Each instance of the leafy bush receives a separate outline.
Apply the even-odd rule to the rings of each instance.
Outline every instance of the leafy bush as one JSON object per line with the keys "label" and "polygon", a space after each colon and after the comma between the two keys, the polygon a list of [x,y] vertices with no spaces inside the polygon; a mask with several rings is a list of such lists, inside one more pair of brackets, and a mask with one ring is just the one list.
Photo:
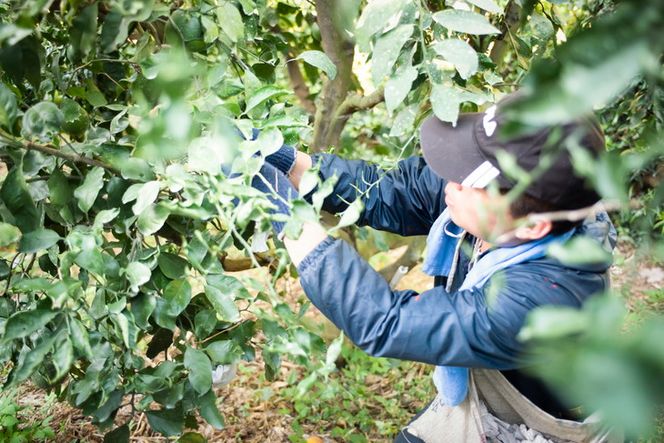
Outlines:
{"label": "leafy bush", "polygon": [[[7,171],[0,188],[0,277],[5,283],[0,301],[0,361],[11,365],[7,389],[31,379],[72,403],[102,428],[111,429],[119,407],[129,403],[134,414],[145,413],[152,428],[167,436],[181,434],[198,413],[214,427],[224,426],[212,387],[212,367],[254,359],[259,334],[268,379],[276,374],[283,356],[310,367],[314,378],[332,369],[323,357],[324,342],[301,324],[301,313],[284,302],[274,285],[289,265],[278,241],[265,239],[270,229],[270,201],[249,186],[263,158],[286,142],[317,152],[333,145],[349,151],[353,144],[341,134],[352,115],[376,107],[385,121],[372,125],[383,149],[375,146],[376,157],[389,154],[394,158],[416,151],[416,124],[430,112],[453,123],[461,110],[477,110],[523,79],[524,90],[540,92],[514,114],[523,123],[561,123],[567,116],[584,113],[619,94],[634,77],[655,78],[661,49],[662,6],[657,2],[598,2],[612,11],[591,26],[588,21],[597,11],[575,5],[560,6],[565,24],[549,4],[509,1],[504,11],[491,0],[470,1],[465,9],[447,7],[441,2],[394,0],[288,4],[270,0],[198,0],[175,2],[117,0],[83,1],[0,1],[0,155]],[[581,165],[605,196],[625,200],[624,178],[654,158],[648,154],[623,163],[609,156],[598,164]],[[322,198],[331,192],[331,182],[321,185],[312,205],[297,199],[286,227],[287,236],[296,236],[304,221],[318,219]],[[264,265],[271,272],[270,284],[230,272]],[[361,81],[352,70],[355,47],[369,58],[371,67]],[[127,441],[130,423],[119,423],[109,436]],[[563,27],[575,35],[562,46],[557,36]],[[342,220],[347,225],[358,219],[356,206]],[[318,181],[314,170],[304,180],[312,190]],[[554,60],[529,63],[538,54],[556,56]],[[360,134],[367,148],[374,131]],[[249,140],[253,128],[262,130],[257,140]]]}
{"label": "leafy bush", "polygon": [[0,396],[0,441],[11,443],[19,443],[40,442],[55,438],[54,432],[50,425],[50,417],[39,421],[34,421],[34,415],[38,412],[40,416],[48,415],[48,411],[53,405],[54,397],[50,395],[45,404],[40,407],[41,411],[36,411],[34,407],[18,405],[18,400],[19,392],[15,389],[4,390]]}

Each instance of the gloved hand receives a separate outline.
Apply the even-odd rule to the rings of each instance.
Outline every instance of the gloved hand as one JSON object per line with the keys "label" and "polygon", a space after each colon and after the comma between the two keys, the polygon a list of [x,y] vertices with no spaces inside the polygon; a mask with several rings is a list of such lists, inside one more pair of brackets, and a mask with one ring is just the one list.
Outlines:
{"label": "gloved hand", "polygon": [[283,145],[279,150],[265,157],[265,161],[273,166],[283,173],[287,176],[289,175],[295,164],[297,154],[297,150],[293,147],[288,145]]}
{"label": "gloved hand", "polygon": [[[298,194],[294,187],[284,173],[271,164],[266,162],[261,168],[258,173],[252,180],[252,187],[264,193],[275,207],[274,213],[279,214],[290,215],[289,203],[292,199],[297,198]],[[272,221],[273,228],[279,236],[282,232],[286,223],[280,221]]]}

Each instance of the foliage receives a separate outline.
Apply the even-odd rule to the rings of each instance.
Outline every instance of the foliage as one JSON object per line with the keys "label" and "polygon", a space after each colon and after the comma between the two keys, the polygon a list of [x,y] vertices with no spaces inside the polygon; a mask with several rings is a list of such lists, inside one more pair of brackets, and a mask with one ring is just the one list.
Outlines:
{"label": "foliage", "polygon": [[[0,188],[0,277],[5,283],[0,301],[0,360],[12,364],[6,387],[31,379],[54,390],[105,429],[116,425],[110,436],[127,441],[130,423],[113,423],[118,409],[127,402],[134,413],[145,412],[153,429],[167,436],[181,434],[198,413],[214,427],[224,426],[212,388],[211,368],[252,359],[261,345],[267,378],[275,377],[283,355],[312,369],[304,384],[328,376],[331,369],[322,340],[301,324],[301,316],[280,298],[274,284],[289,266],[278,241],[264,241],[270,229],[270,201],[248,185],[266,156],[286,142],[316,151],[335,145],[347,151],[358,128],[355,121],[341,137],[349,118],[363,119],[360,112],[375,107],[385,118],[376,126],[376,157],[389,154],[394,158],[414,152],[417,123],[429,113],[453,123],[461,110],[478,110],[522,79],[532,99],[514,112],[521,123],[556,122],[612,100],[641,76],[648,91],[661,85],[661,5],[632,1],[562,6],[558,15],[550,4],[523,2],[524,12],[512,0],[503,7],[489,0],[454,3],[394,0],[289,3],[275,0],[97,1],[4,0],[0,4],[0,154],[7,170]],[[606,197],[626,197],[619,181],[654,159],[652,148],[622,163],[609,156],[598,164],[582,165]],[[320,206],[297,200],[286,226],[287,235],[296,236],[305,220],[317,220]],[[271,273],[271,285],[230,271],[266,265]],[[361,77],[352,70],[355,49],[370,61],[368,75]],[[357,221],[359,207],[352,205],[339,221],[339,228]],[[557,39],[563,27],[573,35],[564,46]],[[320,188],[316,202],[330,192],[330,183]],[[555,55],[555,60],[530,62],[540,55]],[[262,130],[257,140],[248,140],[253,128]],[[589,20],[601,11],[603,18],[589,26]],[[651,202],[659,205],[662,191]]]}
{"label": "foliage", "polygon": [[15,389],[11,389],[2,392],[0,396],[0,440],[4,442],[13,443],[20,443],[39,442],[46,441],[55,437],[54,432],[50,425],[50,417],[39,421],[34,421],[35,412],[43,415],[45,410],[50,409],[53,405],[54,397],[51,396],[49,400],[41,407],[41,411],[36,411],[34,407],[18,405],[18,400],[19,392]]}

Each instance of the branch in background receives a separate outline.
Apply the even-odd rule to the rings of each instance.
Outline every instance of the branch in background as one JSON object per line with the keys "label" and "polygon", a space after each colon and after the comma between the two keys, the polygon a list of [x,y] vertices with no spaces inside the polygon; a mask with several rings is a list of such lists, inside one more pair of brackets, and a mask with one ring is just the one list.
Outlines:
{"label": "branch in background", "polygon": [[316,113],[314,123],[314,131],[312,147],[315,151],[319,151],[329,146],[338,144],[340,134],[345,124],[345,119],[333,119],[336,111],[346,98],[352,84],[352,67],[354,55],[354,44],[345,31],[335,24],[336,8],[342,7],[340,2],[336,0],[317,0],[315,5],[318,25],[320,30],[322,47],[324,51],[335,65],[337,69],[337,75],[333,80],[325,79],[320,93],[316,101]]}
{"label": "branch in background", "polygon": [[558,221],[569,221],[573,222],[580,221],[591,215],[594,215],[600,212],[606,211],[608,212],[622,209],[626,207],[633,209],[641,207],[643,205],[637,200],[632,200],[626,205],[619,201],[601,201],[591,206],[586,207],[574,210],[565,210],[531,214],[527,216],[527,220],[531,222],[536,222],[541,220]]}
{"label": "branch in background", "polygon": [[22,143],[20,142],[7,140],[5,143],[10,146],[16,148],[37,151],[49,155],[64,159],[75,163],[86,164],[95,167],[100,167],[113,173],[117,174],[121,173],[118,169],[111,165],[96,159],[85,157],[77,154],[66,152],[61,149],[58,149],[51,146],[38,144],[31,142],[26,142]]}
{"label": "branch in background", "polygon": [[304,80],[297,59],[296,61],[294,55],[289,53],[289,59],[286,64],[292,88],[295,94],[298,98],[303,108],[310,114],[314,115],[316,112],[316,108],[314,102],[309,99],[310,91]]}
{"label": "branch in background", "polygon": [[353,113],[362,110],[366,110],[371,108],[384,101],[384,89],[382,86],[372,93],[366,96],[363,96],[356,94],[348,96],[338,108],[336,113],[340,118],[348,116]]}
{"label": "branch in background", "polygon": [[495,40],[489,56],[491,59],[498,67],[502,66],[506,50],[509,46],[509,45],[507,40],[510,34],[514,34],[522,24],[521,17],[521,8],[516,0],[510,0],[505,10],[505,17],[500,26],[501,36]]}

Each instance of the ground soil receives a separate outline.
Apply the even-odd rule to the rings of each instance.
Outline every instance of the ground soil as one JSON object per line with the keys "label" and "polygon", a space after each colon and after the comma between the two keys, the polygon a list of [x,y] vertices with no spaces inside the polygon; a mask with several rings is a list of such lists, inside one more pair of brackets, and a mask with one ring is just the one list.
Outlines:
{"label": "ground soil", "polygon": [[[211,442],[288,442],[293,418],[288,412],[293,410],[293,405],[278,393],[287,386],[285,381],[290,371],[302,371],[298,367],[288,362],[283,363],[280,377],[274,382],[265,382],[258,376],[264,369],[259,355],[256,361],[242,364],[234,381],[229,385],[214,390],[220,399],[218,403],[226,422],[223,431],[215,430],[200,420],[198,431]],[[637,255],[629,242],[621,242],[618,249],[616,264],[611,271],[613,286],[619,289],[632,288],[622,292],[631,311],[664,309],[664,299],[652,300],[652,293],[664,287],[664,267],[645,257]],[[103,442],[103,433],[77,410],[64,403],[57,403],[50,411],[52,418],[51,423],[56,433],[56,442]],[[399,287],[423,290],[432,286],[431,279],[416,267],[399,282]],[[150,431],[143,415],[132,431],[131,442],[156,442],[173,440],[159,436]],[[31,385],[21,387],[20,403],[40,407],[45,401],[46,392]],[[329,442],[334,441],[325,434],[326,423],[304,423],[303,428],[309,443]],[[287,282],[289,296],[294,300],[302,296],[302,291],[296,280]],[[376,379],[370,388],[390,396],[390,387]],[[116,424],[125,422],[130,411],[122,408],[116,419]],[[318,313],[312,308],[309,314],[311,321],[323,321]],[[265,392],[267,387],[273,393],[267,398],[261,394]],[[332,327],[328,326],[331,338],[336,334]],[[398,256],[400,251],[394,251],[387,258]],[[424,373],[415,376],[427,377]]]}

